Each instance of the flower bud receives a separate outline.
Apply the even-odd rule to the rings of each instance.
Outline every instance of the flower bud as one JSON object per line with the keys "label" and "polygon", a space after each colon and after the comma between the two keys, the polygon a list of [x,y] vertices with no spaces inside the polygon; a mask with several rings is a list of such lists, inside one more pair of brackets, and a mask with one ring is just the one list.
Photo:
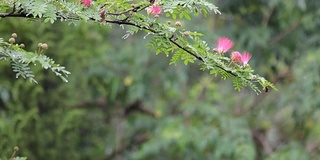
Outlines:
{"label": "flower bud", "polygon": [[91,6],[92,2],[92,0],[81,0],[82,5],[83,4],[88,8]]}
{"label": "flower bud", "polygon": [[154,15],[154,18],[158,19],[159,17],[158,13],[157,15]]}
{"label": "flower bud", "polygon": [[42,48],[42,43],[38,43],[38,47],[41,48]]}
{"label": "flower bud", "polygon": [[17,38],[17,34],[16,33],[12,33],[11,37],[13,38]]}
{"label": "flower bud", "polygon": [[19,149],[16,145],[14,148],[15,153],[16,152],[20,151],[19,150]]}
{"label": "flower bud", "polygon": [[179,21],[178,20],[175,24],[176,27],[181,27],[182,25],[183,24]]}
{"label": "flower bud", "polygon": [[171,21],[167,21],[167,24],[170,25],[171,25]]}
{"label": "flower bud", "polygon": [[48,49],[48,45],[45,43],[44,42],[41,46],[41,48],[47,50]]}
{"label": "flower bud", "polygon": [[184,30],[183,35],[188,36],[190,35],[190,31],[185,31]]}
{"label": "flower bud", "polygon": [[9,43],[13,44],[14,42],[15,44],[15,38],[11,37],[10,39],[9,37]]}
{"label": "flower bud", "polygon": [[19,46],[21,47],[19,48],[25,48],[25,46],[22,42]]}
{"label": "flower bud", "polygon": [[101,22],[105,21],[105,15],[106,9],[104,9],[100,12]]}
{"label": "flower bud", "polygon": [[232,52],[230,57],[233,62],[241,63],[242,61],[242,57],[241,53],[237,51],[234,51]]}

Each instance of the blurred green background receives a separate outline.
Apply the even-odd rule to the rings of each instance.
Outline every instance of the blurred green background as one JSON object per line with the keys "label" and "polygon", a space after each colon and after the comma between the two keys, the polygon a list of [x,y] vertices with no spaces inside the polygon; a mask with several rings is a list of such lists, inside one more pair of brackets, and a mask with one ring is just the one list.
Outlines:
{"label": "blurred green background", "polygon": [[[15,18],[0,19],[0,36],[6,39],[15,31],[18,35],[17,41],[25,44],[27,50],[36,50],[38,42],[47,42],[49,47],[45,54],[64,66],[72,73],[69,77],[69,82],[65,83],[51,72],[32,66],[39,84],[31,83],[23,79],[16,79],[9,63],[0,61],[0,158],[10,158],[14,146],[19,146],[20,150],[18,155],[27,157],[31,160],[36,159],[77,159],[81,160],[98,159],[106,160],[111,159],[121,160],[132,159],[170,159],[201,160],[205,159],[226,160],[299,160],[319,159],[320,155],[320,36],[320,0],[221,0],[212,2],[219,7],[222,15],[212,15],[208,17],[194,17],[193,21],[181,20],[185,30],[195,30],[205,33],[204,38],[213,48],[218,37],[227,36],[235,42],[237,50],[251,52],[253,57],[250,63],[257,73],[267,78],[279,88],[278,92],[271,90],[258,96],[248,88],[240,92],[234,91],[231,81],[221,81],[219,77],[214,77],[205,72],[200,71],[197,63],[186,66],[182,64],[169,66],[169,57],[162,55],[155,55],[155,51],[147,48],[148,38],[144,39],[145,34],[141,32],[126,39],[121,38],[126,32],[117,26],[109,27],[92,24],[80,23],[76,26],[58,22],[52,25],[30,20]],[[162,21],[167,21],[162,14]]]}

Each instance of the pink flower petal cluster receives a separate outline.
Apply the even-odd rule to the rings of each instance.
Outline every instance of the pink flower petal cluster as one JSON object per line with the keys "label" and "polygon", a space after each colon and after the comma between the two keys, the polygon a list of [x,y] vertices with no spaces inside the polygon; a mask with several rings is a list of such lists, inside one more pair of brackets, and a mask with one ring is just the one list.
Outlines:
{"label": "pink flower petal cluster", "polygon": [[233,51],[231,54],[231,60],[234,62],[242,63],[242,57],[241,53],[237,51]]}
{"label": "pink flower petal cluster", "polygon": [[86,7],[90,7],[92,3],[92,0],[81,0],[81,3],[85,5]]}
{"label": "pink flower petal cluster", "polygon": [[241,63],[244,65],[242,66],[247,66],[250,59],[251,59],[252,55],[248,52],[245,51],[245,53],[244,51],[242,55],[241,53],[237,51],[233,51],[231,54],[231,60],[234,62]]}
{"label": "pink flower petal cluster", "polygon": [[101,22],[105,21],[105,17],[106,9],[104,9],[100,12]]}
{"label": "pink flower petal cluster", "polygon": [[242,55],[242,62],[244,66],[248,65],[248,63],[252,56],[249,52],[244,52]]}
{"label": "pink flower petal cluster", "polygon": [[[216,46],[217,47],[213,49],[213,52],[216,52],[222,55],[229,51],[234,45],[234,42],[228,38],[226,37],[219,37]],[[249,52],[244,51],[242,55],[239,51],[233,51],[230,56],[231,60],[231,64],[233,62],[243,64],[243,66],[247,66],[252,56]]]}
{"label": "pink flower petal cluster", "polygon": [[147,14],[151,14],[156,15],[160,14],[162,9],[161,10],[161,6],[157,5],[155,6],[154,6],[146,8],[147,12]]}
{"label": "pink flower petal cluster", "polygon": [[228,38],[226,37],[220,37],[220,39],[219,37],[216,45],[216,48],[213,49],[214,52],[219,52],[217,53],[223,54],[227,52],[229,50],[234,46],[234,42]]}

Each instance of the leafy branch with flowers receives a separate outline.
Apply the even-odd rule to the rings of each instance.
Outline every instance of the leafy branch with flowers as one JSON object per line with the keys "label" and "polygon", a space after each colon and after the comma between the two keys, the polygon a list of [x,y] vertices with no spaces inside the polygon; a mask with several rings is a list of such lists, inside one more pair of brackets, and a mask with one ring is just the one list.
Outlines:
{"label": "leafy branch with flowers", "polygon": [[[203,70],[209,70],[209,73],[224,79],[232,79],[234,88],[239,91],[244,87],[248,86],[254,90],[257,94],[269,88],[277,89],[274,85],[264,78],[254,73],[254,70],[250,67],[249,62],[252,56],[249,52],[245,51],[242,54],[238,51],[234,51],[228,56],[225,54],[233,47],[234,42],[226,37],[220,37],[212,50],[207,43],[200,38],[205,35],[196,31],[190,31],[183,28],[183,24],[178,20],[173,24],[164,21],[164,14],[167,19],[187,18],[186,19],[190,20],[192,14],[196,16],[200,14],[207,16],[211,13],[221,14],[216,6],[204,0],[154,0],[146,1],[108,0],[80,0],[77,2],[70,2],[63,0],[32,0],[28,1],[20,0],[13,0],[3,1],[0,1],[0,18],[18,17],[34,19],[40,20],[46,23],[53,23],[58,20],[65,21],[75,25],[78,21],[92,22],[103,25],[112,27],[112,23],[119,25],[127,30],[123,38],[127,38],[132,35],[140,31],[146,32],[146,36],[151,36],[148,47],[157,54],[163,53],[171,58],[170,64],[175,64],[182,60],[185,64],[198,62]],[[2,41],[2,45],[0,45],[0,60],[3,60],[5,55],[11,55],[19,51],[20,55],[26,54],[29,56],[20,56],[20,60],[16,61],[8,56],[7,60],[14,62],[21,66],[16,70],[18,75],[26,75],[23,67],[27,68],[30,63],[42,62],[41,58],[49,58],[38,52],[29,52],[20,47],[10,47],[10,43]],[[47,65],[42,67],[46,69],[50,68],[59,76],[66,80],[66,76],[70,73],[62,67],[51,60]],[[31,71],[27,70],[29,77],[34,77]],[[32,56],[32,61],[27,58]]]}

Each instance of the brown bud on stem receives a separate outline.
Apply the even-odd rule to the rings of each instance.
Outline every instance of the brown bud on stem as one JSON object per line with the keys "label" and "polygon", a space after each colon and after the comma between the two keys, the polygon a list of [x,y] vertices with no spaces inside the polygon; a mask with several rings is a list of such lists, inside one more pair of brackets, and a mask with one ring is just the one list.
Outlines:
{"label": "brown bud on stem", "polygon": [[184,30],[183,35],[188,36],[190,35],[190,31],[185,31]]}
{"label": "brown bud on stem", "polygon": [[181,27],[182,25],[183,24],[179,21],[178,20],[175,24],[176,27]]}
{"label": "brown bud on stem", "polygon": [[12,33],[11,37],[13,38],[17,38],[17,34],[16,33]]}
{"label": "brown bud on stem", "polygon": [[41,48],[47,50],[48,49],[48,45],[45,43],[44,42],[41,46]]}
{"label": "brown bud on stem", "polygon": [[19,151],[19,147],[15,146],[14,149],[15,152],[18,152]]}
{"label": "brown bud on stem", "polygon": [[10,39],[9,37],[9,43],[13,44],[14,42],[15,44],[15,38],[11,37]]}

